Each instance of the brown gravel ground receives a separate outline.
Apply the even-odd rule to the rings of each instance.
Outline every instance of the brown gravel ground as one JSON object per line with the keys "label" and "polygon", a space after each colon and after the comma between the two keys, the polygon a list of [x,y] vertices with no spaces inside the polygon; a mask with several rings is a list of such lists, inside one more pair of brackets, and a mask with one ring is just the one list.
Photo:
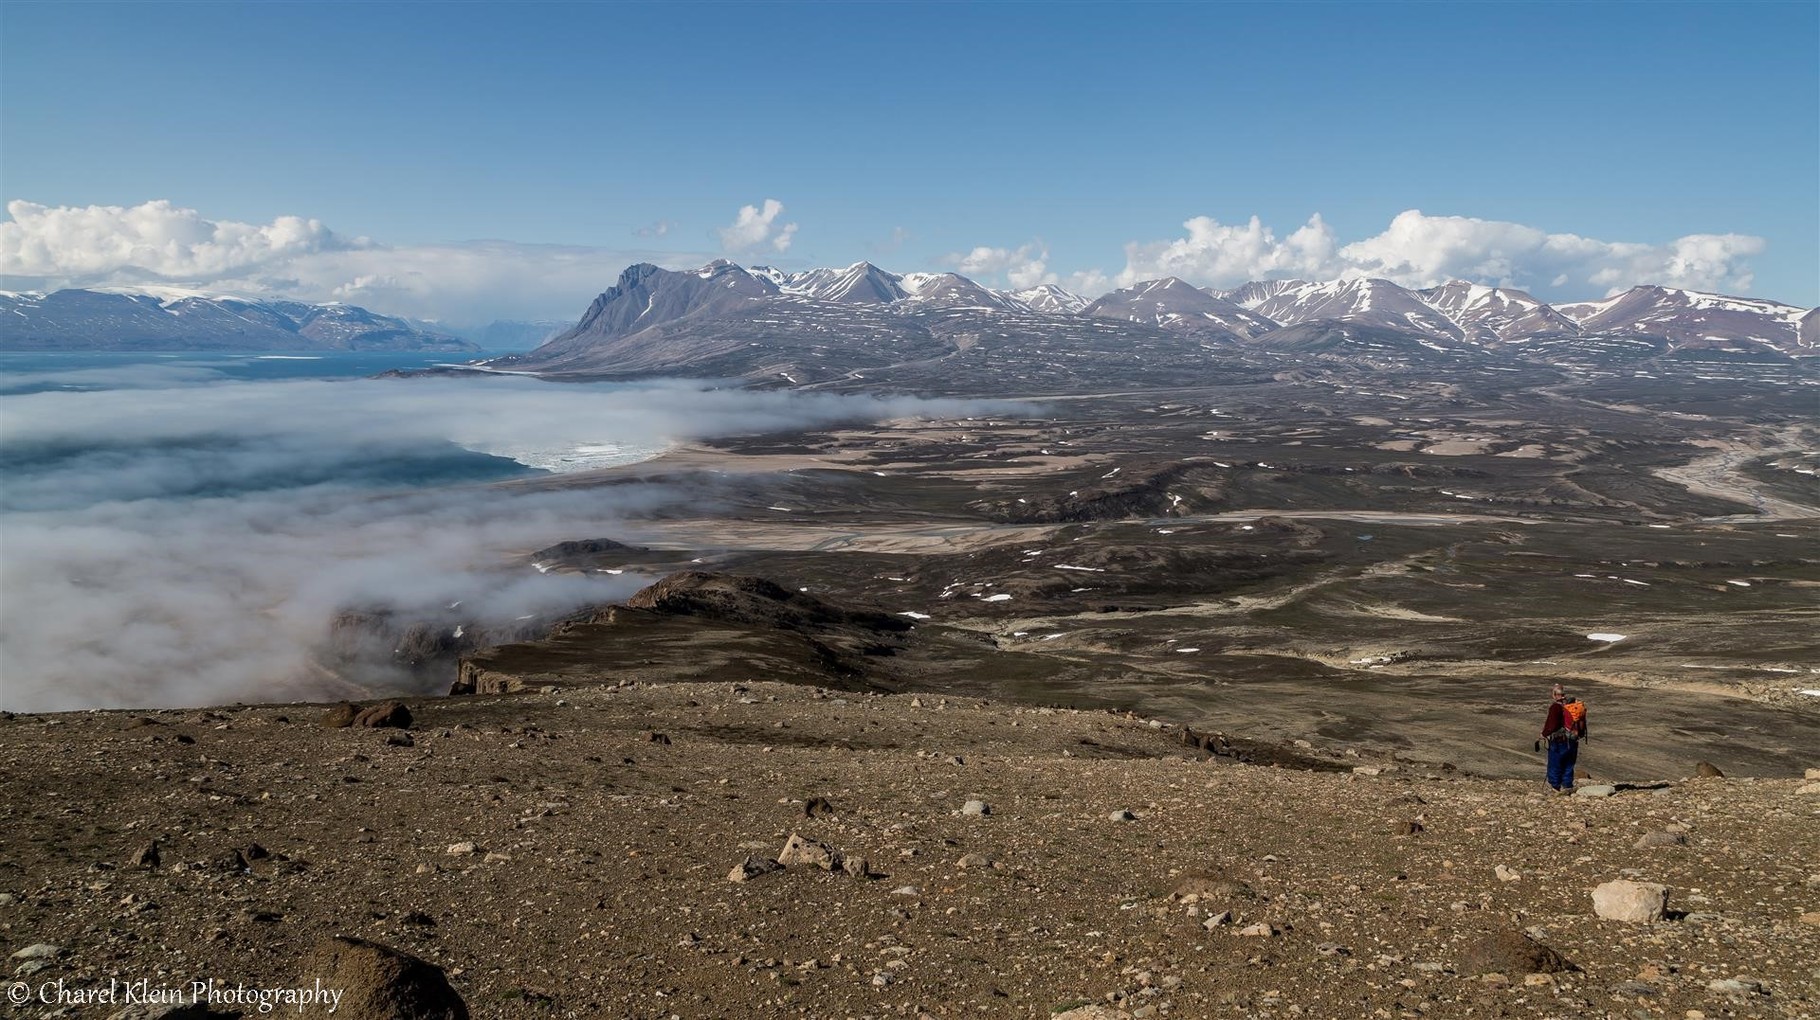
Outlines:
{"label": "brown gravel ground", "polygon": [[[542,694],[414,701],[413,746],[396,746],[396,730],[322,729],[323,705],[23,716],[0,720],[0,894],[5,953],[48,942],[66,953],[24,982],[92,986],[110,978],[290,985],[314,941],[338,932],[383,942],[443,965],[477,1017],[1043,1017],[1092,1001],[1142,1017],[1813,1017],[1820,1009],[1820,791],[1795,779],[1688,779],[1602,798],[1551,796],[1535,781],[1485,781],[1339,746],[1311,750],[1355,771],[1317,772],[1203,760],[1168,722],[932,696],[868,696],[757,682],[583,687]],[[1549,975],[1465,973],[1466,946],[1484,933],[1527,930],[1580,969]],[[745,857],[774,857],[793,831],[869,862],[872,878],[799,865],[733,884],[727,873]],[[1672,920],[1633,924],[1596,919],[1588,890],[1619,876],[1668,884]],[[108,1016],[108,1008],[7,1007],[17,1016]],[[1638,849],[1646,833],[1680,833],[1686,844]],[[156,839],[159,865],[135,869],[131,859]],[[959,813],[971,798],[991,805],[985,816]]]}

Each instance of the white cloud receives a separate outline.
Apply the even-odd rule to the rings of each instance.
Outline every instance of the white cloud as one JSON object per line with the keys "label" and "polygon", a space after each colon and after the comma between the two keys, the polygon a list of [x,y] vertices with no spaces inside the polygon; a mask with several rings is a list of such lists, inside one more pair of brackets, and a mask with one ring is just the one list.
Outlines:
{"label": "white cloud", "polygon": [[674,221],[667,219],[659,219],[653,223],[637,228],[633,232],[635,236],[644,237],[662,237],[668,235],[676,226]]}
{"label": "white cloud", "polygon": [[1032,242],[1014,249],[1000,247],[978,246],[965,253],[952,253],[943,257],[941,262],[952,267],[961,274],[989,284],[1002,282],[1014,290],[1024,290],[1044,284],[1058,283],[1059,277],[1047,268],[1049,253],[1040,242]]}
{"label": "white cloud", "polygon": [[[457,324],[481,324],[497,318],[573,319],[632,262],[655,262],[675,268],[700,265],[715,256],[707,252],[666,252],[488,241],[396,246],[339,235],[318,221],[286,216],[265,225],[208,219],[198,211],[160,200],[133,206],[50,207],[22,201],[8,203],[11,220],[0,222],[0,285],[20,289],[161,284],[247,297],[277,297],[358,304],[384,313],[436,319]],[[657,237],[671,229],[667,220],[647,229]]]}
{"label": "white cloud", "polygon": [[776,222],[785,209],[779,200],[766,198],[760,206],[747,205],[741,208],[734,222],[718,231],[723,249],[729,253],[753,251],[767,246],[777,253],[787,252],[798,224]]}
{"label": "white cloud", "polygon": [[1184,221],[1186,236],[1174,240],[1127,244],[1125,268],[1113,278],[1121,287],[1170,275],[1207,286],[1233,286],[1253,279],[1302,276],[1327,277],[1335,241],[1331,230],[1317,214],[1299,229],[1281,240],[1255,216],[1244,226],[1227,225],[1205,215]]}
{"label": "white cloud", "polygon": [[264,225],[204,219],[199,212],[159,200],[132,207],[110,206],[52,207],[16,200],[6,204],[12,221],[0,223],[0,274],[23,276],[104,276],[133,271],[160,278],[220,276],[265,266],[277,261],[320,252],[356,249],[371,245],[365,238],[343,239],[316,220],[284,215]]}
{"label": "white cloud", "polygon": [[1246,225],[1227,225],[1205,215],[1184,222],[1185,236],[1170,240],[1127,244],[1125,268],[1113,275],[1090,270],[1070,280],[1089,294],[1098,286],[1124,286],[1169,275],[1205,286],[1228,289],[1250,280],[1297,277],[1311,279],[1374,277],[1421,288],[1456,279],[1530,289],[1545,297],[1584,298],[1595,292],[1613,293],[1643,283],[1707,290],[1748,291],[1753,278],[1747,260],[1765,250],[1762,238],[1735,234],[1691,234],[1663,244],[1599,240],[1566,233],[1551,233],[1523,224],[1456,216],[1431,216],[1414,209],[1401,213],[1379,234],[1343,245],[1318,214],[1283,239],[1253,216]]}

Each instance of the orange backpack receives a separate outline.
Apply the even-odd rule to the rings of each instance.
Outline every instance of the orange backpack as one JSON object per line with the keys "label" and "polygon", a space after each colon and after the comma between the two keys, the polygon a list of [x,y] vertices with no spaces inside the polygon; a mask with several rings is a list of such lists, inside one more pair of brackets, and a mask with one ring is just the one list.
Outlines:
{"label": "orange backpack", "polygon": [[1582,702],[1576,700],[1564,703],[1562,707],[1564,728],[1577,737],[1583,732],[1586,713],[1586,705]]}

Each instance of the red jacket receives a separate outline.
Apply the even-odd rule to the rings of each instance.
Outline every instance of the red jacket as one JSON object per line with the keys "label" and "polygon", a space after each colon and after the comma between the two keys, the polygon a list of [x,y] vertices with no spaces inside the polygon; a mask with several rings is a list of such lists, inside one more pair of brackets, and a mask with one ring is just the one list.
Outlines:
{"label": "red jacket", "polygon": [[[1563,702],[1551,702],[1546,715],[1541,735],[1546,737],[1567,726],[1567,718]],[[1587,727],[1585,717],[1583,714],[1577,726],[1573,727],[1575,738],[1585,739],[1587,733]]]}
{"label": "red jacket", "polygon": [[1565,717],[1564,706],[1562,702],[1556,701],[1549,705],[1540,736],[1546,737],[1565,727]]}

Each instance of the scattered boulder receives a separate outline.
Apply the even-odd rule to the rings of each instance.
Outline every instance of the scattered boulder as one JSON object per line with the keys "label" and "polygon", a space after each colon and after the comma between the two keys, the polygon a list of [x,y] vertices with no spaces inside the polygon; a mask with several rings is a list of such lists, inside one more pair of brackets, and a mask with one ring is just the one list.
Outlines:
{"label": "scattered boulder", "polygon": [[641,736],[643,741],[664,746],[668,746],[672,743],[671,739],[668,735],[661,732],[653,731],[644,731]]}
{"label": "scattered boulder", "polygon": [[387,735],[384,742],[388,746],[411,748],[416,744],[410,733],[401,730]]}
{"label": "scattered boulder", "polygon": [[470,841],[464,841],[449,845],[446,852],[450,855],[471,855],[479,852],[477,844]]}
{"label": "scattered boulder", "polygon": [[865,879],[873,878],[873,873],[869,862],[865,857],[849,856],[842,856],[840,866],[841,870],[850,877]]}
{"label": "scattered boulder", "polygon": [[1694,778],[1724,778],[1724,773],[1716,766],[1706,761],[1699,761],[1694,768]]}
{"label": "scattered boulder", "polygon": [[830,801],[822,797],[811,797],[803,803],[803,816],[810,818],[832,815],[836,813],[834,806]]}
{"label": "scattered boulder", "polygon": [[130,857],[127,864],[129,868],[140,870],[151,870],[159,867],[161,860],[160,850],[158,841],[153,840]]}
{"label": "scattered boulder", "polygon": [[65,954],[66,950],[61,947],[47,943],[35,943],[11,954],[10,959],[21,961],[46,960],[55,959]]}
{"label": "scattered boulder", "polygon": [[411,726],[413,719],[411,712],[402,702],[388,701],[363,709],[355,717],[351,725],[362,728],[390,728],[407,729]]}
{"label": "scattered boulder", "polygon": [[1422,821],[1412,819],[1403,821],[1393,826],[1393,834],[1401,836],[1412,836],[1424,832],[1425,828]]}
{"label": "scattered boulder", "polygon": [[1109,813],[1108,820],[1115,822],[1128,822],[1137,820],[1137,815],[1130,811],[1125,809],[1120,809]]}
{"label": "scattered boulder", "polygon": [[1666,918],[1669,887],[1658,883],[1645,883],[1626,880],[1616,880],[1597,885],[1592,894],[1595,912],[1600,918],[1631,922],[1647,922]]}
{"label": "scattered boulder", "polygon": [[1501,882],[1515,882],[1521,880],[1521,874],[1518,872],[1509,868],[1502,864],[1499,864],[1494,867],[1494,873],[1497,879]]}
{"label": "scattered boulder", "polygon": [[808,865],[831,871],[841,866],[843,856],[826,845],[793,832],[776,858],[777,863],[782,866]]}
{"label": "scattered boulder", "polygon": [[1645,834],[1639,838],[1634,847],[1640,849],[1668,847],[1686,845],[1688,841],[1684,833],[1668,831],[1653,831]]}
{"label": "scattered boulder", "polygon": [[751,856],[747,856],[727,874],[728,881],[738,883],[745,882],[764,875],[783,870],[784,865],[775,860]]}
{"label": "scattered boulder", "polygon": [[1760,994],[1766,994],[1763,985],[1759,981],[1747,979],[1729,978],[1710,981],[1707,985],[1708,991],[1722,995],[1737,997]]}
{"label": "scattered boulder", "polygon": [[352,726],[360,713],[359,709],[350,702],[345,701],[326,711],[320,719],[320,724],[325,728],[346,728]]}
{"label": "scattered boulder", "polygon": [[1461,953],[1457,969],[1460,974],[1470,976],[1492,973],[1515,974],[1556,973],[1578,969],[1558,952],[1520,932],[1501,931],[1486,934],[1468,943]]}
{"label": "scattered boulder", "polygon": [[1611,797],[1617,793],[1617,789],[1614,785],[1604,784],[1596,784],[1592,785],[1580,786],[1574,790],[1574,796],[1596,798]]}
{"label": "scattered boulder", "polygon": [[1277,935],[1277,930],[1266,922],[1257,922],[1240,930],[1237,934],[1244,937],[1268,938]]}
{"label": "scattered boulder", "polygon": [[970,799],[963,804],[959,813],[963,815],[978,816],[990,815],[992,810],[987,802],[977,799]]}
{"label": "scattered boulder", "polygon": [[468,1020],[470,1014],[463,1000],[449,984],[441,967],[382,944],[345,936],[334,936],[320,941],[302,962],[298,987],[307,987],[320,979],[325,986],[344,990],[338,1004],[320,1003],[299,1012],[303,1016],[351,1018],[370,1020]]}

